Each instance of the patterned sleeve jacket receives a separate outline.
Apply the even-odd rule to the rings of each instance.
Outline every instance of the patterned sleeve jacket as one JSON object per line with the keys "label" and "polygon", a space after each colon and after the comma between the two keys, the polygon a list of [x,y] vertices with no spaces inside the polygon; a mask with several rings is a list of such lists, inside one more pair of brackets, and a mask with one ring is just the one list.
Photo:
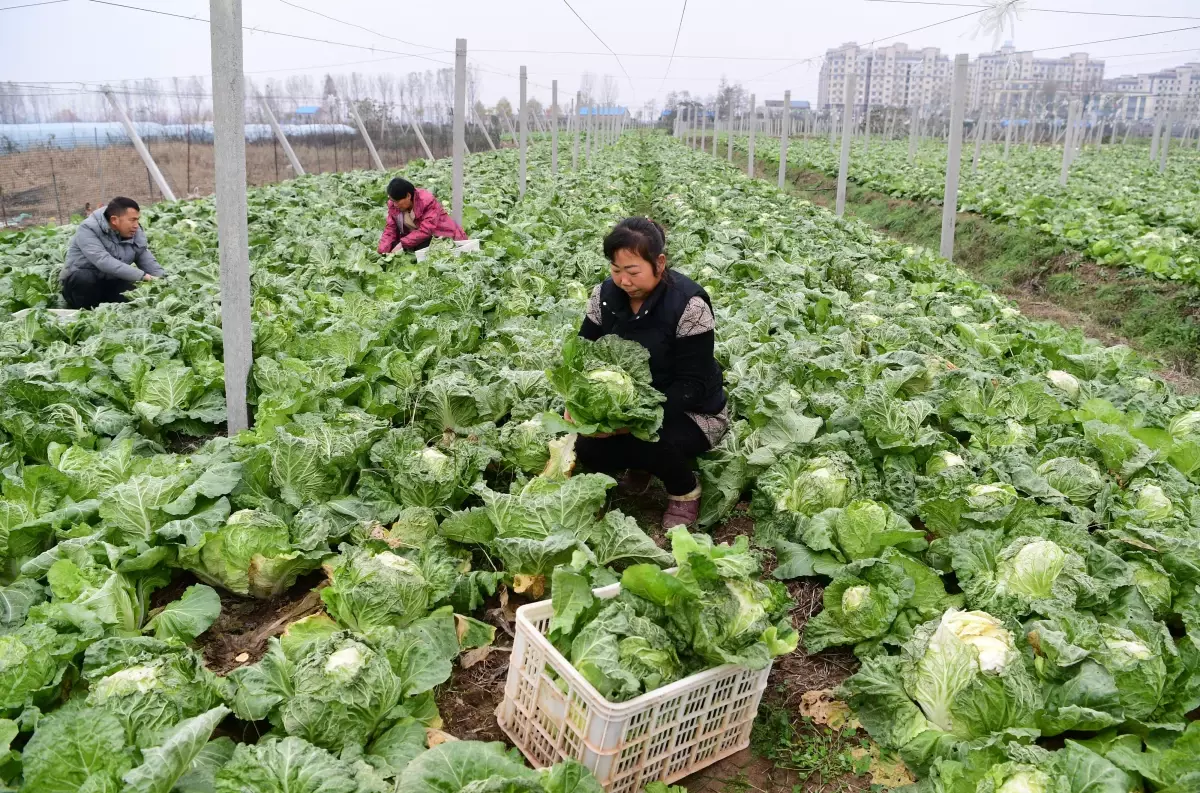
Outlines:
{"label": "patterned sleeve jacket", "polygon": [[715,357],[715,321],[709,296],[700,285],[678,272],[670,270],[635,315],[631,309],[628,296],[609,278],[595,288],[591,294],[580,335],[592,341],[610,333],[640,343],[649,351],[653,386],[666,395],[665,411],[686,413],[700,428],[713,446],[721,440],[728,428],[729,420],[721,368]]}

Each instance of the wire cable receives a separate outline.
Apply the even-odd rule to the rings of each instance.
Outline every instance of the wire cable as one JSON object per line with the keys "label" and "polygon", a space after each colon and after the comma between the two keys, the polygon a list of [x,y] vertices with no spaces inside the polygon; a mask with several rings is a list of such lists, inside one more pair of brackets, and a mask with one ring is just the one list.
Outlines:
{"label": "wire cable", "polygon": [[[258,33],[324,44],[358,49],[400,56],[417,58],[452,67],[453,64],[421,54],[384,49],[378,47],[334,41],[296,34],[281,32],[262,28],[243,25],[243,30]],[[197,16],[190,16],[141,7],[112,2],[108,0],[87,0],[93,3],[159,15],[208,24],[210,20]]]}
{"label": "wire cable", "polygon": [[[1020,12],[1031,12],[1110,17],[1156,19],[1200,20],[1200,16],[1145,14],[1137,14],[1114,12],[1103,12],[1040,8],[1020,8]],[[863,0],[868,2],[915,5],[956,7],[988,9],[993,6],[968,3],[945,2],[937,0]]]}
{"label": "wire cable", "polygon": [[1154,36],[1194,30],[1200,29],[1200,25],[1162,31],[1158,31],[1149,33],[1137,34],[1119,37],[1055,46],[1038,48],[1033,51],[1043,52],[1102,43]]}
{"label": "wire cable", "polygon": [[[873,46],[876,42],[885,41],[953,22],[980,14],[992,6],[988,6],[965,14],[892,35],[872,40],[868,46]],[[749,82],[754,82],[802,64],[811,62],[826,57],[822,54],[799,60],[772,71],[752,78]]]}
{"label": "wire cable", "polygon": [[46,0],[43,2],[38,2],[12,6],[0,7],[0,11],[6,11],[32,7],[42,6],[56,4],[68,1],[66,0]]}
{"label": "wire cable", "polygon": [[397,38],[354,23],[348,22],[286,0],[278,0],[283,4],[337,23],[370,33],[377,36],[407,45],[444,53],[452,53],[452,50],[425,45]]}
{"label": "wire cable", "polygon": [[678,26],[671,53],[669,57],[667,66],[663,76],[662,81],[655,93],[660,92],[670,72],[679,40],[687,7],[687,0],[684,0]]}
{"label": "wire cable", "polygon": [[563,0],[563,2],[592,35],[611,53],[629,82],[632,90],[636,93],[632,80],[616,52],[600,37],[573,7],[568,0]]}

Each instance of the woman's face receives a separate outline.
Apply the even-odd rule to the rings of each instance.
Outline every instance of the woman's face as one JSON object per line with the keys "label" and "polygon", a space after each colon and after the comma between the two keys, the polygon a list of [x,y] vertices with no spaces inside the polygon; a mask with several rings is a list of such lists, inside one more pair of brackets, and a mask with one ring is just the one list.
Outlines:
{"label": "woman's face", "polygon": [[665,270],[666,256],[660,253],[657,262],[653,265],[634,251],[622,249],[615,252],[610,268],[611,276],[615,284],[632,299],[639,300],[644,299],[657,287]]}
{"label": "woman's face", "polygon": [[415,195],[411,194],[399,200],[392,200],[393,205],[402,212],[408,212],[413,208],[414,196]]}

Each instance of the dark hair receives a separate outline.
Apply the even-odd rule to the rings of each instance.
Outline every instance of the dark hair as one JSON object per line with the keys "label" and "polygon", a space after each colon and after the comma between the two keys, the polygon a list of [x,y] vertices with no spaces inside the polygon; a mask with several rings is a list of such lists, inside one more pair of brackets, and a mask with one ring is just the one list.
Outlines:
{"label": "dark hair", "polygon": [[658,268],[658,259],[665,251],[666,240],[664,231],[661,225],[647,217],[629,217],[619,222],[604,239],[603,244],[604,255],[612,262],[617,252],[623,250],[633,252],[650,264],[657,272]]}
{"label": "dark hair", "polygon": [[415,194],[415,188],[412,183],[402,178],[397,177],[391,180],[387,187],[388,196],[394,201],[398,201],[404,198]]}
{"label": "dark hair", "polygon": [[126,211],[131,209],[140,211],[140,206],[136,201],[130,198],[118,196],[112,199],[107,205],[104,211],[104,217],[108,222],[115,216],[123,216]]}

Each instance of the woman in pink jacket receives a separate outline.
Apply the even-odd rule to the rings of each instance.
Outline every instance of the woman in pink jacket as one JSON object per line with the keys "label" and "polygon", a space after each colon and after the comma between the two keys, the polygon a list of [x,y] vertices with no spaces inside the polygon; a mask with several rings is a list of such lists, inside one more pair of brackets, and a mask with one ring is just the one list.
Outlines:
{"label": "woman in pink jacket", "polygon": [[378,247],[379,254],[388,254],[397,250],[414,251],[427,247],[434,236],[450,238],[454,240],[466,240],[467,236],[455,220],[449,216],[434,196],[427,190],[415,188],[413,184],[403,178],[395,178],[388,184],[387,191],[389,196],[386,226]]}

